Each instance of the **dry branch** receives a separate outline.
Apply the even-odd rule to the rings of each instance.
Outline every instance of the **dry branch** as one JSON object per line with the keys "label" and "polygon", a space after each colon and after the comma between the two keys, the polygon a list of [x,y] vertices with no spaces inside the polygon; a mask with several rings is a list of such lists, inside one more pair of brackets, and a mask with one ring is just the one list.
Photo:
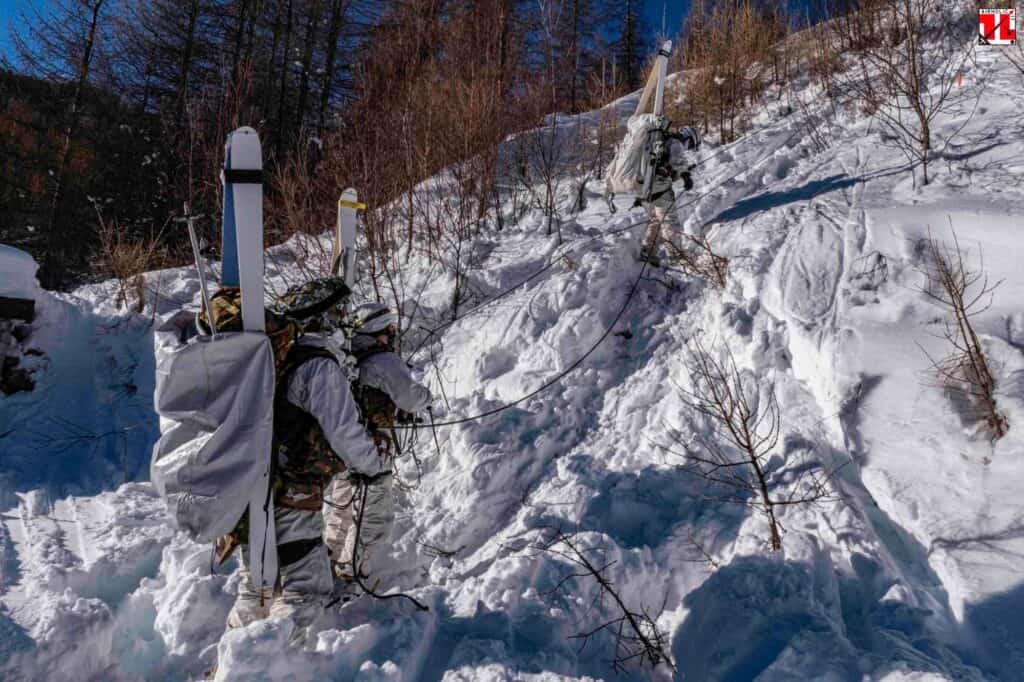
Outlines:
{"label": "dry branch", "polygon": [[592,638],[603,632],[609,633],[614,639],[614,656],[609,662],[615,673],[625,673],[629,665],[636,663],[642,666],[648,663],[653,669],[663,664],[675,671],[675,665],[667,652],[668,634],[659,629],[654,619],[644,607],[638,612],[628,607],[606,573],[616,563],[604,561],[598,548],[587,548],[578,544],[573,534],[567,534],[558,528],[549,528],[546,536],[533,548],[561,558],[573,565],[574,570],[563,577],[548,594],[553,594],[567,589],[575,579],[592,578],[600,587],[595,597],[595,605],[606,599],[612,601],[614,616],[593,628],[571,637],[580,641],[579,651],[583,650]]}

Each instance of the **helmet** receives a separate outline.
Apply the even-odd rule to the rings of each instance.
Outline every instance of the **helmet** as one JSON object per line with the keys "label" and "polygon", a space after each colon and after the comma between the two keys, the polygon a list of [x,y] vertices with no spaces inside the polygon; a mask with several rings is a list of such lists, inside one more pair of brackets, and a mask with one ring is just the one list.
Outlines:
{"label": "helmet", "polygon": [[300,323],[303,327],[316,326],[310,323],[318,322],[332,328],[329,318],[337,317],[340,307],[348,298],[351,292],[341,277],[326,277],[313,280],[290,288],[280,299],[274,310],[284,316]]}
{"label": "helmet", "polygon": [[385,333],[389,327],[398,323],[398,316],[385,305],[378,303],[366,303],[357,307],[354,313],[357,321],[357,333],[371,335],[375,335]]}
{"label": "helmet", "polygon": [[679,129],[678,136],[686,149],[691,150],[695,150],[700,148],[701,142],[700,136],[697,130],[690,126],[686,126]]}

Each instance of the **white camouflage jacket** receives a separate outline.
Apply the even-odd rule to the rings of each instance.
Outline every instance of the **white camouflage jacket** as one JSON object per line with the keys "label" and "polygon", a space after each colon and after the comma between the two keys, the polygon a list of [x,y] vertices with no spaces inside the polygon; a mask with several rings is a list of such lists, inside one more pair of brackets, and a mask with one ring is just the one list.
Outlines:
{"label": "white camouflage jacket", "polygon": [[[360,414],[347,377],[339,363],[323,356],[308,360],[296,368],[287,387],[286,397],[289,402],[312,415],[320,425],[332,449],[343,461],[349,470],[370,476],[380,473],[384,467],[375,445],[360,421]],[[301,343],[330,349],[324,340],[312,335],[302,336]]]}

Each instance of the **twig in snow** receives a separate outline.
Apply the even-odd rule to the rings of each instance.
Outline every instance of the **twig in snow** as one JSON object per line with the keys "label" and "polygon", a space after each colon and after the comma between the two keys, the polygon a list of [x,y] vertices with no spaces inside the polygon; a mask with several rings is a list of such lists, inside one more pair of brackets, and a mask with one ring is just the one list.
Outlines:
{"label": "twig in snow", "polygon": [[575,569],[563,577],[549,593],[553,594],[567,589],[574,580],[589,577],[596,581],[600,589],[594,600],[609,599],[613,605],[613,617],[586,631],[571,636],[580,642],[579,652],[583,650],[593,637],[603,632],[611,634],[614,639],[614,656],[609,663],[616,673],[626,672],[628,666],[635,662],[642,666],[646,663],[655,668],[663,664],[675,671],[675,665],[667,651],[668,634],[660,629],[645,608],[636,611],[628,607],[614,586],[606,571],[616,563],[592,560],[589,555],[600,555],[599,549],[582,547],[573,535],[567,534],[558,528],[551,528],[546,536],[533,548],[567,560]]}

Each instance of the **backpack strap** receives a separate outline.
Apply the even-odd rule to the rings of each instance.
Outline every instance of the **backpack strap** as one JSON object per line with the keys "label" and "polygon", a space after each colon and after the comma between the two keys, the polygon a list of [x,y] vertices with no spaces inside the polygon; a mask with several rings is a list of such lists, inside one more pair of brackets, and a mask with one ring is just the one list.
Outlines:
{"label": "backpack strap", "polygon": [[353,356],[355,357],[357,365],[367,359],[374,356],[382,353],[393,352],[393,350],[389,347],[378,344],[371,347],[353,352]]}

